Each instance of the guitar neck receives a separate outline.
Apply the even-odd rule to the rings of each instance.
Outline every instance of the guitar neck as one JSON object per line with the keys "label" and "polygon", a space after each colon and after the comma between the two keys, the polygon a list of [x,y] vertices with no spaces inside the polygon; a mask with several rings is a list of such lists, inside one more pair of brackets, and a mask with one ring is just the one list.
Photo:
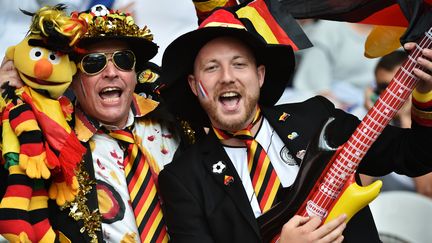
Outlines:
{"label": "guitar neck", "polygon": [[324,177],[315,193],[310,198],[306,210],[302,211],[304,215],[315,215],[323,218],[326,216],[331,205],[338,196],[341,190],[352,174],[354,174],[359,164],[371,146],[382,132],[408,98],[419,80],[413,73],[414,68],[422,69],[416,62],[417,58],[421,56],[421,53],[424,48],[430,48],[432,45],[432,27],[417,44],[415,49],[409,55],[407,59],[401,66],[386,89],[358,126],[347,142],[341,147],[340,152],[337,156]]}
{"label": "guitar neck", "polygon": [[430,29],[417,45],[415,49],[409,55],[407,59],[401,66],[386,89],[358,126],[349,140],[345,143],[341,152],[340,158],[336,160],[342,165],[346,165],[350,163],[348,168],[355,170],[362,159],[371,146],[382,132],[409,97],[419,80],[413,73],[414,68],[422,69],[416,62],[417,58],[421,56],[421,53],[424,48],[428,48],[432,46],[432,29]]}

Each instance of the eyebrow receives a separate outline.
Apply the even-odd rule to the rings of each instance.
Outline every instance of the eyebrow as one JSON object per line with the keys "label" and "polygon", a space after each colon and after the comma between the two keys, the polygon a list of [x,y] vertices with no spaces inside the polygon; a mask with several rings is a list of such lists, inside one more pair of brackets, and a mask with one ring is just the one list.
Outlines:
{"label": "eyebrow", "polygon": [[[209,63],[218,63],[218,60],[215,58],[213,58],[209,60],[204,62],[201,64],[200,65],[200,66],[204,66],[208,64]],[[249,60],[251,59],[246,56],[238,55],[237,55],[233,57],[232,56],[231,61],[236,60],[242,58]],[[254,60],[253,58],[252,60]]]}
{"label": "eyebrow", "polygon": [[234,60],[241,58],[250,59],[245,56],[238,55],[236,56],[235,56],[231,59]]}

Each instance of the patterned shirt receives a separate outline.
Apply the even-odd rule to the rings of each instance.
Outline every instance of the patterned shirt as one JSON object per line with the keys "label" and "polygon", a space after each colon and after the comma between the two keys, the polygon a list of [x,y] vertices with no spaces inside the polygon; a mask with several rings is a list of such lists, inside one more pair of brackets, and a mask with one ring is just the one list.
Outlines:
{"label": "patterned shirt", "polygon": [[[123,163],[124,157],[124,150],[115,139],[98,129],[104,126],[107,130],[122,129],[102,124],[91,119],[78,109],[76,110],[76,124],[75,129],[79,139],[84,142],[89,142],[92,152],[93,164],[95,171],[95,175],[99,209],[102,215],[102,228],[104,240],[108,242],[139,242],[140,240],[131,204],[125,176]],[[155,109],[158,103],[152,100],[144,98],[138,95],[134,94],[133,102],[125,128],[134,125],[133,133],[138,140],[142,141],[140,148],[142,153],[145,154],[153,169],[157,174],[167,164],[171,161],[179,143],[179,139],[170,131],[166,125],[145,117],[146,114]]]}

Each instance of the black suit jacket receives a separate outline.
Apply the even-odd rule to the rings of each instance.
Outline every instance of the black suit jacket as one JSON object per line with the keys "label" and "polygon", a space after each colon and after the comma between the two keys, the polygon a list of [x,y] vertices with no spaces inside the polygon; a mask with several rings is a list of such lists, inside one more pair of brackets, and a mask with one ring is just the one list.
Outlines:
{"label": "black suit jacket", "polygon": [[[70,211],[70,208],[60,209],[54,200],[48,200],[49,220],[54,230],[62,234],[66,237],[72,242],[91,242],[91,238],[85,230],[82,234],[79,230],[85,226],[83,220],[76,221],[69,215]],[[88,180],[96,183],[95,174],[93,164],[93,160],[91,154],[91,150],[87,144],[85,144],[87,151],[84,157],[83,161],[84,163],[83,168],[87,173],[89,177]],[[93,212],[94,210],[98,210],[98,201],[96,188],[95,184],[91,184],[91,188],[89,192],[85,196],[86,200],[85,204],[88,206],[89,212]],[[96,229],[95,233],[98,239],[98,242],[104,242],[102,234],[101,226],[93,228]]]}
{"label": "black suit jacket", "polygon": [[[164,215],[172,242],[262,242],[258,224],[255,218],[240,179],[231,161],[220,143],[212,131],[209,135],[195,145],[166,167],[159,175],[159,187],[163,200]],[[348,139],[359,122],[356,118],[337,109],[327,100],[322,97],[316,97],[302,103],[282,105],[270,108],[261,107],[263,114],[273,127],[298,163],[302,162],[295,156],[297,152],[306,148],[309,142],[316,133],[320,131],[322,124],[330,117],[336,118],[329,130],[332,135],[331,141],[336,145],[341,144]],[[432,161],[432,156],[427,151],[427,140],[431,133],[431,129],[414,125],[415,129],[401,129],[390,127],[386,129],[365,157],[358,169],[359,172],[377,176],[386,174],[393,171],[413,176],[423,174],[431,170],[426,161]],[[344,233],[345,242],[380,242],[369,208],[365,207],[350,220]],[[222,174],[213,173],[212,165],[220,161],[227,165],[225,170]],[[223,182],[225,175],[232,176],[235,180],[227,185]],[[284,111],[290,115],[285,121],[279,121],[279,117]],[[300,134],[296,139],[290,140],[286,137],[293,132]]]}

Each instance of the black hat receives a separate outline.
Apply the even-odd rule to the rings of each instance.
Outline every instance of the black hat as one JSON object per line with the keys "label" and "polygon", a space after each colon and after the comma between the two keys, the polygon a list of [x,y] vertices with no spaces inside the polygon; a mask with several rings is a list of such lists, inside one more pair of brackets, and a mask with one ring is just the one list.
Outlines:
{"label": "black hat", "polygon": [[104,5],[99,4],[94,6],[89,10],[80,13],[74,12],[71,15],[81,21],[86,21],[88,29],[84,36],[82,36],[77,44],[78,48],[85,48],[88,44],[96,43],[102,40],[121,40],[126,42],[131,48],[137,59],[137,67],[139,68],[143,66],[157,54],[158,46],[153,41],[153,36],[151,33],[150,29],[145,26],[141,29],[138,25],[136,25],[133,18],[130,14],[106,8]]}
{"label": "black hat", "polygon": [[187,76],[193,72],[193,65],[195,58],[199,51],[207,42],[218,37],[226,36],[235,37],[249,45],[250,49],[254,52],[258,64],[262,64],[266,66],[265,80],[260,92],[260,96],[259,103],[263,105],[273,105],[277,102],[291,78],[294,67],[294,57],[293,50],[290,45],[267,44],[261,36],[253,30],[248,30],[242,22],[230,11],[223,9],[219,9],[202,22],[198,29],[187,33],[174,40],[165,50],[162,60],[162,71],[160,79],[161,87],[161,94],[171,107],[172,111],[179,118],[200,126],[209,126],[209,120],[205,112],[201,107],[197,99],[190,89],[187,80]]}

